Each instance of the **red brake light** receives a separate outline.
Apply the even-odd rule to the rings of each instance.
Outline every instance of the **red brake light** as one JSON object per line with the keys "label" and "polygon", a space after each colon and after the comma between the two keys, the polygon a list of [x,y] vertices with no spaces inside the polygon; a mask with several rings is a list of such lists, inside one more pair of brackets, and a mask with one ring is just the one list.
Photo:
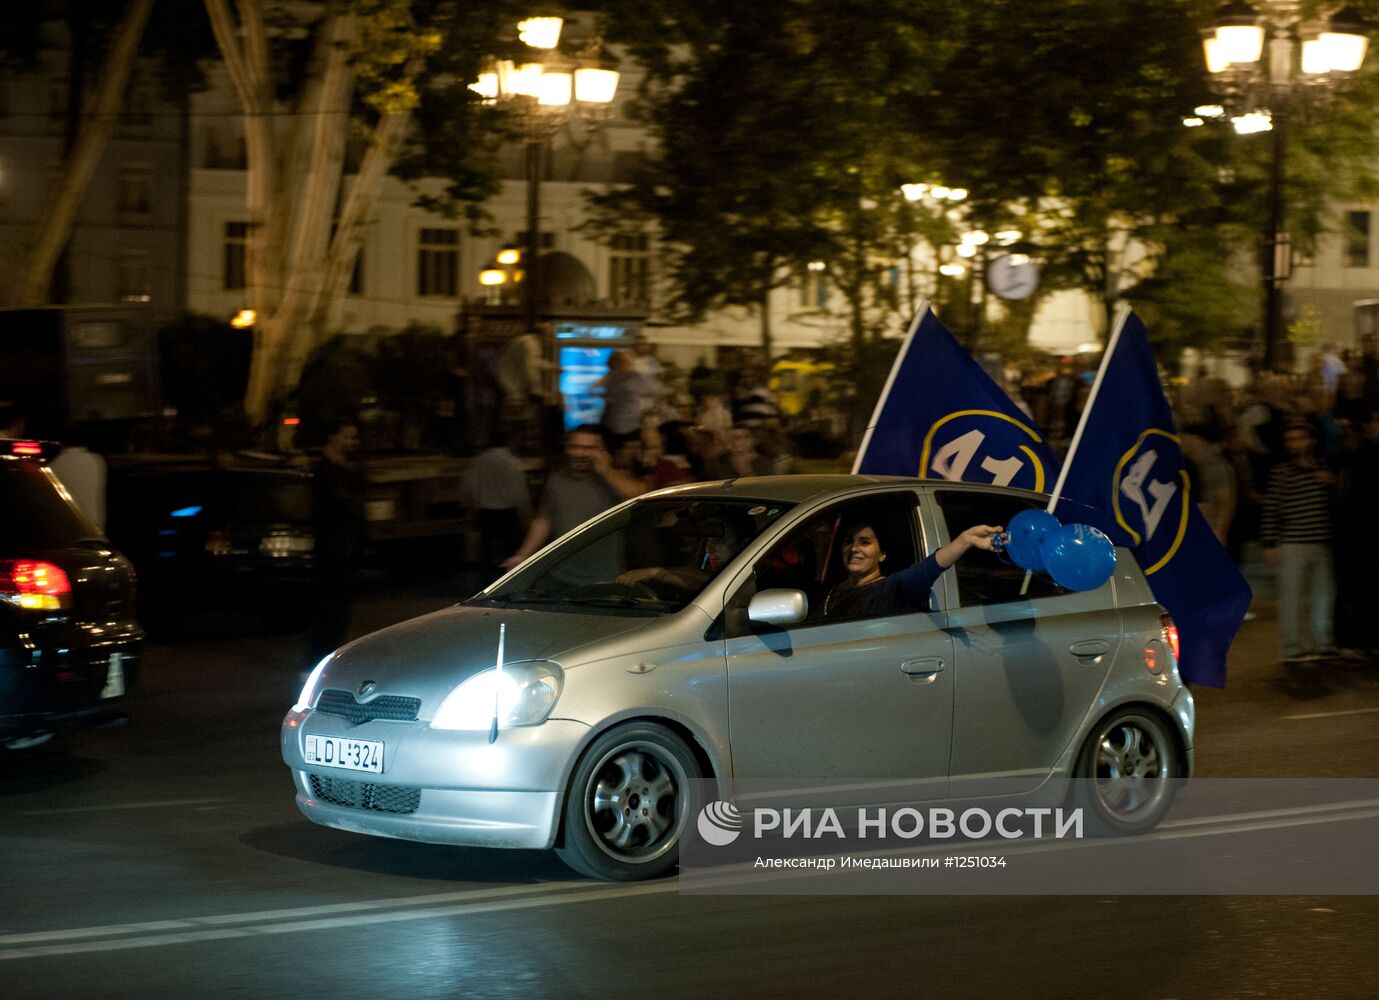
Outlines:
{"label": "red brake light", "polygon": [[0,598],[27,609],[54,610],[67,606],[72,592],[70,581],[63,568],[47,562],[32,560],[0,560]]}
{"label": "red brake light", "polygon": [[1171,616],[1164,612],[1160,617],[1164,640],[1172,651],[1175,661],[1180,659],[1180,642],[1178,629]]}
{"label": "red brake light", "polygon": [[0,437],[0,456],[10,456],[20,458],[36,458],[42,460],[51,460],[60,452],[61,446],[54,442],[48,442],[30,439],[23,439],[11,440]]}

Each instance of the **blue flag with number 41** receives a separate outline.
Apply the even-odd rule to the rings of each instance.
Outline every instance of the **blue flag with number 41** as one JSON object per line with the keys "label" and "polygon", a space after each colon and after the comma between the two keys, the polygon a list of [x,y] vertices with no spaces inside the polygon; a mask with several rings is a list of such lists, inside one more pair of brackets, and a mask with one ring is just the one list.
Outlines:
{"label": "blue flag with number 41", "polygon": [[1117,544],[1131,547],[1157,599],[1173,618],[1180,634],[1179,672],[1187,682],[1224,688],[1227,652],[1253,597],[1248,584],[1195,505],[1194,487],[1187,473],[1171,409],[1163,393],[1147,331],[1137,316],[1128,311],[1113,334],[1078,437],[1067,460],[1066,478],[1059,495],[1093,508],[1101,518],[1098,525]]}
{"label": "blue flag with number 41", "polygon": [[906,476],[1009,486],[1047,492],[1058,474],[1058,460],[1030,420],[953,337],[926,304],[921,308],[897,356],[854,463],[853,473]]}

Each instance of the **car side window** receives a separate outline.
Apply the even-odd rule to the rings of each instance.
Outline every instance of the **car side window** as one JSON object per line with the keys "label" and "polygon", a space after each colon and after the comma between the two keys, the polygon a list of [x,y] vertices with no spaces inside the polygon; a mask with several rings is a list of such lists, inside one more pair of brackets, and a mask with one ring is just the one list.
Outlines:
{"label": "car side window", "polygon": [[[956,563],[955,570],[959,599],[962,605],[994,604],[1060,595],[1069,592],[1059,586],[1045,573],[1032,574],[1026,587],[1026,572],[1006,559],[991,552],[972,550]],[[1008,525],[1018,511],[1033,508],[1042,509],[1043,505],[1033,500],[977,491],[937,490],[935,495],[947,527],[949,537],[954,538],[973,524]]]}
{"label": "car side window", "polygon": [[[755,564],[753,573],[728,602],[725,611],[725,633],[730,637],[747,635],[754,631],[746,613],[752,596],[767,589],[791,589],[805,592],[812,614],[795,628],[823,624],[818,615],[830,591],[848,576],[840,555],[844,532],[858,523],[868,523],[885,542],[886,557],[882,571],[887,573],[906,568],[923,557],[917,534],[916,497],[910,492],[897,492],[834,505],[808,519],[769,549]],[[888,614],[917,610],[912,608],[896,608],[881,613]],[[877,617],[874,613],[851,617]],[[847,620],[832,615],[830,621]]]}

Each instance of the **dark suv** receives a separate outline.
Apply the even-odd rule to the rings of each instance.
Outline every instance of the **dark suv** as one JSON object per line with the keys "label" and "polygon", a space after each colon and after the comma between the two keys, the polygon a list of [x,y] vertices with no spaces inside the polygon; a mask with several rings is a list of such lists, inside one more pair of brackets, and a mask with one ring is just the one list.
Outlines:
{"label": "dark suv", "polygon": [[135,577],[131,566],[78,510],[45,463],[57,448],[36,442],[0,439],[0,747],[21,748],[42,742],[59,732],[126,719],[128,691],[137,678],[143,636],[135,614]]}

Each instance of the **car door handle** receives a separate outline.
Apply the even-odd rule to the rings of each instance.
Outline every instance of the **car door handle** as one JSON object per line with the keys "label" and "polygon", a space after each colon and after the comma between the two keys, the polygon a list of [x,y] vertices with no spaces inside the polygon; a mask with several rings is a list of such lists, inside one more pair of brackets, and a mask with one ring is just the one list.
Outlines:
{"label": "car door handle", "polygon": [[1083,662],[1094,665],[1099,663],[1101,659],[1110,649],[1109,643],[1102,640],[1087,640],[1074,643],[1069,647],[1072,654]]}
{"label": "car door handle", "polygon": [[926,684],[931,683],[936,679],[938,673],[944,669],[944,661],[939,658],[918,658],[902,662],[901,669],[904,673],[908,674],[913,682]]}

